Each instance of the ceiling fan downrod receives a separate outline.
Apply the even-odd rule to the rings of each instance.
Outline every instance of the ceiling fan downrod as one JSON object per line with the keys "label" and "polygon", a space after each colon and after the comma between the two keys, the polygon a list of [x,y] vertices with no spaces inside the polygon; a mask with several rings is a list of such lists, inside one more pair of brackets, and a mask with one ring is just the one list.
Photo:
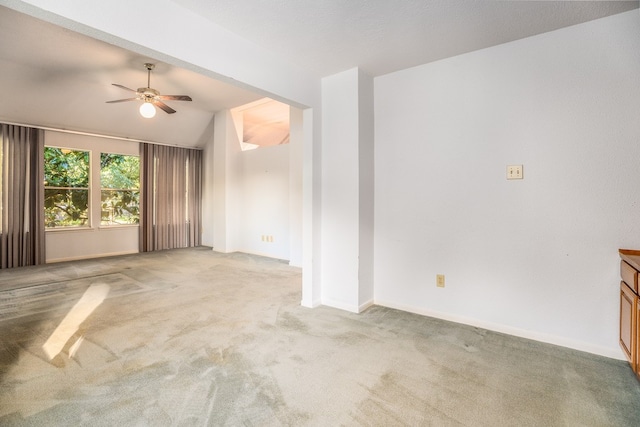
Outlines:
{"label": "ceiling fan downrod", "polygon": [[145,67],[148,71],[148,81],[147,88],[150,88],[150,72],[155,68],[155,64],[149,63],[145,63],[144,65]]}

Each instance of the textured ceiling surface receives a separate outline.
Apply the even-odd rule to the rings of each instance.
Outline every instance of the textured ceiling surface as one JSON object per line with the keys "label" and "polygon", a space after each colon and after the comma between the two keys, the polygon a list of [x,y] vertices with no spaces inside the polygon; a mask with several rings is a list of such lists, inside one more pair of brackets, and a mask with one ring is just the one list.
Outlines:
{"label": "textured ceiling surface", "polygon": [[376,76],[561,28],[637,8],[639,1],[481,1],[459,0],[222,0],[172,0],[217,24],[285,57],[292,62],[325,77],[357,66],[372,76]]}
{"label": "textured ceiling surface", "polygon": [[[492,1],[444,0],[167,0],[191,13],[196,13],[287,61],[309,70],[309,75],[319,77],[358,67],[372,76],[383,74],[637,8],[638,1]],[[200,146],[210,137],[212,116],[218,111],[237,107],[260,99],[263,95],[213,79],[193,71],[173,66],[0,6],[0,121],[6,121],[91,132],[185,146]],[[106,105],[106,101],[129,97],[129,93],[111,85],[116,83],[135,89],[146,85],[145,62],[157,63],[151,78],[151,86],[164,94],[183,94],[192,96],[194,102],[166,102],[178,112],[169,116],[161,111],[151,120],[140,118],[137,101]]]}

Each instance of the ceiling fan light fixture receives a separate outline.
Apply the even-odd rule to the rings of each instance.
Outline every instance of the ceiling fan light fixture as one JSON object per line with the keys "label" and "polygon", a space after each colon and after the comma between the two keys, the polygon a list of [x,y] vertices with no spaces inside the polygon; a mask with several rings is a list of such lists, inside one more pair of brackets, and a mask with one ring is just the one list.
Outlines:
{"label": "ceiling fan light fixture", "polygon": [[156,114],[156,110],[153,104],[149,102],[145,101],[140,107],[139,110],[141,115],[145,118],[153,118]]}
{"label": "ceiling fan light fixture", "polygon": [[113,83],[112,85],[131,92],[134,92],[136,96],[129,98],[110,101],[105,101],[108,103],[117,103],[131,101],[143,101],[143,104],[141,105],[139,110],[141,115],[145,118],[153,118],[156,113],[156,106],[168,114],[172,114],[176,112],[175,110],[163,102],[168,100],[175,101],[192,101],[191,97],[187,95],[162,95],[156,90],[150,87],[150,72],[154,69],[155,65],[150,63],[144,63],[145,67],[147,70],[147,86],[134,90],[122,85]]}

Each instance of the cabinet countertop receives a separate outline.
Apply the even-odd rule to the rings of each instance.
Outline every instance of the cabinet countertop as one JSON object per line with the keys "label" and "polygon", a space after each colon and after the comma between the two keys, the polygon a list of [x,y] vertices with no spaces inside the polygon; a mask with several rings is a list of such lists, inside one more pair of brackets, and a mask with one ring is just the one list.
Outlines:
{"label": "cabinet countertop", "polygon": [[636,269],[640,271],[640,250],[619,249],[619,253],[621,258],[626,262]]}

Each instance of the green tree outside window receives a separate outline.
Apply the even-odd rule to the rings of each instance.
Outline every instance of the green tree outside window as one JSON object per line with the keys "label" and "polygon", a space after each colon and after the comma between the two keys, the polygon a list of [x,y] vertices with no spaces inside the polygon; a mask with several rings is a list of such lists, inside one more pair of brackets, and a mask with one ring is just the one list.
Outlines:
{"label": "green tree outside window", "polygon": [[76,227],[89,225],[89,171],[90,157],[88,151],[73,150],[54,147],[45,147],[44,158],[45,198],[44,202],[45,210],[45,226],[51,228],[60,227]]}
{"label": "green tree outside window", "polygon": [[139,223],[139,157],[135,156],[105,153],[101,153],[100,161],[101,191],[101,225],[127,225]]}

